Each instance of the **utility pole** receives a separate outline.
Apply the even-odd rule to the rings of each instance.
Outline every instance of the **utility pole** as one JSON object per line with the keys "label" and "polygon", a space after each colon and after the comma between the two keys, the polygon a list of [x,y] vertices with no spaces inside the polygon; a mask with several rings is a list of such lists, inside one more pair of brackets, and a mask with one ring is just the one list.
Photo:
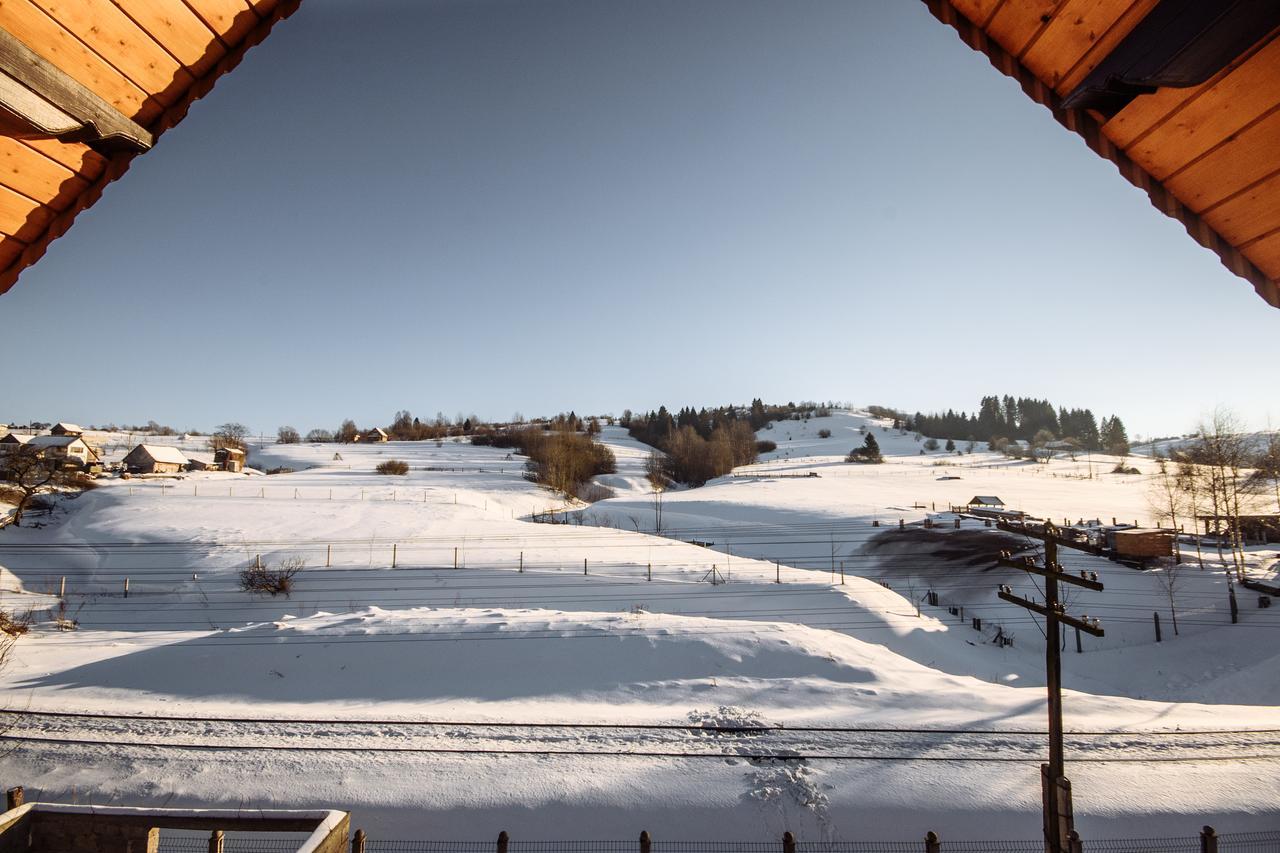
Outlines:
{"label": "utility pole", "polygon": [[1076,853],[1077,837],[1074,831],[1070,781],[1064,776],[1064,761],[1061,684],[1061,625],[1068,625],[1096,637],[1105,635],[1097,619],[1090,619],[1085,613],[1081,619],[1068,615],[1059,597],[1059,581],[1096,591],[1104,590],[1095,573],[1080,572],[1078,576],[1066,573],[1057,561],[1057,548],[1060,543],[1070,548],[1071,543],[1060,538],[1052,524],[1046,522],[1040,535],[1024,527],[1020,532],[1044,542],[1044,566],[1038,565],[1030,555],[1015,561],[1009,551],[1001,551],[998,564],[1044,577],[1045,604],[1015,595],[1008,585],[1001,585],[997,594],[1000,599],[1039,614],[1045,618],[1046,653],[1046,676],[1048,699],[1049,760],[1042,767],[1042,798],[1044,813],[1044,831],[1047,853]]}

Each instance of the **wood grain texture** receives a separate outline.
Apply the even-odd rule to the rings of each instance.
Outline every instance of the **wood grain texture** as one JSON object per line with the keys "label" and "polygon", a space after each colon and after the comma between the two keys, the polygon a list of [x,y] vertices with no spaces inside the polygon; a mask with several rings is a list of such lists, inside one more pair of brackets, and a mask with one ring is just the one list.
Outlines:
{"label": "wood grain texture", "polygon": [[21,143],[45,155],[88,180],[94,180],[106,166],[107,158],[95,152],[83,143],[46,139],[24,139]]}
{"label": "wood grain texture", "polygon": [[1194,211],[1201,212],[1270,175],[1280,166],[1280,104],[1272,112],[1231,136],[1206,154],[1164,181],[1165,186]]}
{"label": "wood grain texture", "polygon": [[1248,254],[1252,261],[1261,269],[1272,278],[1274,284],[1280,277],[1280,232],[1277,232],[1255,243],[1249,247]]}
{"label": "wood grain texture", "polygon": [[113,4],[175,60],[194,78],[207,73],[226,50],[213,31],[181,0],[112,0]]}
{"label": "wood grain texture", "polygon": [[1015,58],[1020,59],[1025,51],[1034,44],[1035,40],[1051,23],[1068,0],[1006,0],[995,13],[986,28],[987,34]]}
{"label": "wood grain texture", "polygon": [[163,105],[171,104],[195,78],[171,55],[109,0],[32,0],[35,4],[105,61]]}
{"label": "wood grain texture", "polygon": [[21,194],[45,204],[55,210],[63,210],[69,207],[76,197],[87,188],[88,182],[71,170],[16,140],[0,136],[0,183]]}
{"label": "wood grain texture", "polygon": [[1203,213],[1204,220],[1243,250],[1247,250],[1250,242],[1275,230],[1280,230],[1280,170],[1222,202]]}
{"label": "wood grain texture", "polygon": [[185,0],[186,5],[216,34],[225,46],[234,48],[261,20],[246,0]]}
{"label": "wood grain texture", "polygon": [[6,186],[0,185],[0,232],[13,235],[24,242],[29,243],[38,238],[43,230],[50,224],[55,214],[53,210],[31,199],[17,193]]}
{"label": "wood grain texture", "polygon": [[1059,94],[1066,96],[1079,85],[1129,34],[1146,15],[1158,4],[1159,0],[1137,0],[1128,6],[1103,32],[1092,39],[1089,46],[1070,69],[1060,75],[1057,87]]}
{"label": "wood grain texture", "polygon": [[1129,154],[1159,179],[1166,179],[1223,143],[1280,104],[1280,39],[1272,41],[1248,60],[1212,85],[1189,96],[1178,110],[1127,149]]}
{"label": "wood grain texture", "polygon": [[1044,82],[1057,89],[1061,80],[1112,27],[1130,4],[1113,0],[1066,0],[1049,23],[1045,24],[1039,36],[1021,57],[1022,62]]}
{"label": "wood grain texture", "polygon": [[96,93],[126,116],[144,126],[163,110],[163,106],[140,87],[125,76],[29,0],[0,0],[0,27],[6,29],[35,52]]}

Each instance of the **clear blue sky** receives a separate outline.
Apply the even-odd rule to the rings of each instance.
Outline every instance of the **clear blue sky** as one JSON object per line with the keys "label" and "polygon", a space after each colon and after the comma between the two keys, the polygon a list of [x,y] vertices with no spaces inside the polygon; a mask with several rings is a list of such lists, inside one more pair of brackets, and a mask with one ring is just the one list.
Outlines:
{"label": "clear blue sky", "polygon": [[0,421],[165,422],[182,429],[238,420],[259,428],[388,424],[396,410],[511,416],[769,400],[834,399],[921,409],[974,409],[984,393],[1034,396],[1123,416],[1132,433],[1180,433],[1215,404],[1231,405],[1257,427],[1280,418],[1274,375],[1280,355],[1280,316],[1102,161],[928,14],[923,2],[849,0],[451,0],[447,2],[308,0],[92,208],[0,302],[7,366],[0,383]]}

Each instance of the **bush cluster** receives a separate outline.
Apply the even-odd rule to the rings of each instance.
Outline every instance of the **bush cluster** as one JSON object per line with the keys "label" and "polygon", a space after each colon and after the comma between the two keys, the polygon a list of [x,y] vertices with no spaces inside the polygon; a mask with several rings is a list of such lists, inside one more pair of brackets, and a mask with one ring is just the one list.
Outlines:
{"label": "bush cluster", "polygon": [[240,572],[240,581],[241,589],[248,592],[258,592],[267,593],[274,597],[280,594],[289,596],[294,584],[294,579],[305,567],[305,560],[300,557],[284,558],[275,568],[258,560]]}
{"label": "bush cluster", "polygon": [[385,475],[408,475],[410,468],[408,463],[401,460],[391,459],[378,464],[375,469],[378,474]]}

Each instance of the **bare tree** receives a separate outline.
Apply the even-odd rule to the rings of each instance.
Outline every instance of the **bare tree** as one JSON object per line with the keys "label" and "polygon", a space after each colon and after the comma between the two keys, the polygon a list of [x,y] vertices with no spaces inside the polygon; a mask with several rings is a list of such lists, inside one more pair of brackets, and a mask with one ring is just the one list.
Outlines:
{"label": "bare tree", "polygon": [[232,448],[242,450],[247,450],[247,440],[249,433],[248,427],[238,422],[228,422],[218,426],[210,438],[209,443],[211,449],[216,450],[224,448]]}
{"label": "bare tree", "polygon": [[1151,574],[1168,599],[1175,637],[1179,633],[1176,608],[1177,600],[1177,594],[1181,586],[1183,564],[1169,560],[1162,566],[1154,570]]}
{"label": "bare tree", "polygon": [[662,455],[655,451],[650,453],[645,464],[646,476],[652,486],[652,500],[655,520],[654,529],[656,534],[661,534],[663,529],[663,494],[670,484],[670,479],[667,473],[665,461]]}
{"label": "bare tree", "polygon": [[299,431],[291,426],[282,426],[278,428],[278,433],[277,444],[295,444],[300,442],[301,438]]}
{"label": "bare tree", "polygon": [[61,472],[55,464],[50,464],[43,459],[39,449],[24,445],[9,453],[5,458],[6,478],[14,485],[18,500],[12,524],[16,527],[21,526],[22,519],[32,500],[36,495],[58,483],[61,478]]}
{"label": "bare tree", "polygon": [[1255,496],[1245,487],[1248,450],[1242,427],[1236,415],[1225,407],[1219,407],[1199,425],[1197,441],[1192,446],[1190,456],[1201,472],[1201,481],[1207,490],[1214,523],[1217,528],[1220,557],[1224,526],[1237,579],[1243,579],[1244,557],[1240,520]]}

